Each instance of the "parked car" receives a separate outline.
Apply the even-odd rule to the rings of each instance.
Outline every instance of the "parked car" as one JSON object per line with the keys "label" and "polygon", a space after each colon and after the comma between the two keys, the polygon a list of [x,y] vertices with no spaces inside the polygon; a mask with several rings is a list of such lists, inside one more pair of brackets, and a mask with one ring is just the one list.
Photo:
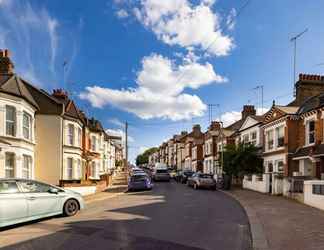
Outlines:
{"label": "parked car", "polygon": [[129,191],[138,190],[151,190],[153,186],[150,179],[147,174],[138,173],[131,176],[128,183],[128,189]]}
{"label": "parked car", "polygon": [[189,170],[185,170],[184,172],[183,170],[179,178],[181,183],[186,183],[188,179],[188,177],[191,177],[194,173],[193,171]]}
{"label": "parked car", "polygon": [[22,179],[0,179],[0,227],[2,227],[51,216],[62,214],[69,216],[73,216],[80,210],[84,208],[84,202],[82,196],[78,193],[51,185],[32,180]]}
{"label": "parked car", "polygon": [[189,177],[187,183],[188,186],[192,186],[194,189],[205,188],[216,190],[216,181],[211,174],[196,173]]}
{"label": "parked car", "polygon": [[154,169],[152,173],[152,177],[154,181],[170,181],[170,175],[167,168],[156,168],[158,169]]}
{"label": "parked car", "polygon": [[139,168],[132,168],[129,173],[131,175],[143,173],[145,174],[145,171],[143,169]]}

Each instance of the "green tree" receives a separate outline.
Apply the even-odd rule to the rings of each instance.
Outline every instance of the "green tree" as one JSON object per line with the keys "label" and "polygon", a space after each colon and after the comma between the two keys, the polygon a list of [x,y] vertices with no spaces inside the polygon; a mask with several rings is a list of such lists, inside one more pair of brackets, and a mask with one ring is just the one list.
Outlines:
{"label": "green tree", "polygon": [[136,158],[136,165],[147,164],[148,162],[149,155],[151,155],[151,154],[156,152],[158,149],[157,147],[153,147],[151,148],[150,148],[146,150],[141,154],[139,154]]}
{"label": "green tree", "polygon": [[243,175],[248,174],[258,173],[262,173],[263,167],[263,161],[259,153],[259,149],[251,144],[240,144],[238,145],[227,145],[224,152],[223,159],[224,162],[223,167],[224,172],[228,175],[234,177],[243,177]]}

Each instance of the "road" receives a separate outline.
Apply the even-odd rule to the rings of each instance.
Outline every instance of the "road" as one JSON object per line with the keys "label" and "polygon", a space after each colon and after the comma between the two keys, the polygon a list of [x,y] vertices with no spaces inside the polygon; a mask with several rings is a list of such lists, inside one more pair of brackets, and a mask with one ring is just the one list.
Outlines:
{"label": "road", "polygon": [[156,183],[154,189],[149,191],[123,194],[113,198],[93,202],[87,205],[87,209],[75,216],[67,218],[61,217],[48,219],[16,227],[0,232],[0,249],[35,249],[39,250],[56,249],[79,249],[146,250],[150,249],[159,250],[166,249],[171,250],[234,249],[251,249],[250,234],[248,219],[242,207],[232,198],[219,191],[199,190],[194,190],[182,184],[172,183]]}

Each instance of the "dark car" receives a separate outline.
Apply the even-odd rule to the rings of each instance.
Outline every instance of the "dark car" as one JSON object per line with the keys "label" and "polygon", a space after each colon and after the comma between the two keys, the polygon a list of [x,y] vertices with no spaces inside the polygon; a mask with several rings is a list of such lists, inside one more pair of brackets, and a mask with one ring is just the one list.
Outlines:
{"label": "dark car", "polygon": [[188,178],[187,185],[192,187],[195,189],[204,188],[216,190],[216,181],[211,174],[195,173],[195,174]]}
{"label": "dark car", "polygon": [[182,172],[181,170],[178,170],[175,175],[174,178],[176,182],[180,182],[181,178]]}
{"label": "dark car", "polygon": [[153,186],[150,179],[147,174],[139,173],[138,174],[134,174],[129,178],[128,185],[128,189],[129,191],[142,190],[151,190]]}
{"label": "dark car", "polygon": [[186,170],[182,172],[180,178],[180,182],[182,183],[186,183],[188,179],[188,177],[191,177],[194,173],[195,172],[188,170]]}

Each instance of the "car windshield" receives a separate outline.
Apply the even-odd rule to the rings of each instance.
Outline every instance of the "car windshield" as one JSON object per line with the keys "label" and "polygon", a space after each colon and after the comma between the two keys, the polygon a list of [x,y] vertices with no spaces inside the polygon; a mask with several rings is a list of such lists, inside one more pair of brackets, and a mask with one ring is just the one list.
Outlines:
{"label": "car windshield", "polygon": [[190,176],[191,176],[195,173],[191,171],[187,171],[183,173],[185,174],[183,175]]}
{"label": "car windshield", "polygon": [[210,179],[214,178],[213,177],[212,175],[206,174],[201,174],[200,173],[199,178]]}
{"label": "car windshield", "polygon": [[143,175],[136,175],[131,177],[131,181],[143,181],[147,179],[147,176]]}
{"label": "car windshield", "polygon": [[160,169],[156,170],[156,173],[168,173],[168,170],[164,169]]}

